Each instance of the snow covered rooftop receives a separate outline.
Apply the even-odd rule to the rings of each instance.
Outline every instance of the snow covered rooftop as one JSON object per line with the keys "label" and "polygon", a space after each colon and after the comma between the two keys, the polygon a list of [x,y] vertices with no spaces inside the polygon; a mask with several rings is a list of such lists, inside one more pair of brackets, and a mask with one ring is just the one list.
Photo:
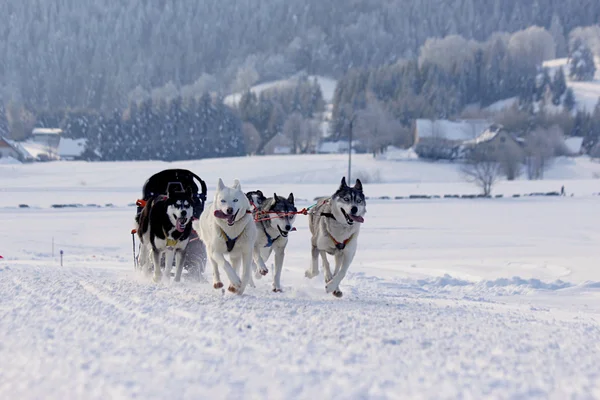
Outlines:
{"label": "snow covered rooftop", "polygon": [[34,128],[32,132],[33,135],[59,135],[62,133],[62,129],[54,128]]}
{"label": "snow covered rooftop", "polygon": [[485,131],[475,138],[464,142],[465,145],[475,145],[483,143],[488,142],[494,139],[503,128],[501,125],[495,124],[490,125]]}
{"label": "snow covered rooftop", "polygon": [[78,157],[82,155],[85,150],[87,139],[79,139],[61,138],[58,149],[58,153],[61,158]]}
{"label": "snow covered rooftop", "polygon": [[583,139],[582,137],[569,137],[564,140],[565,145],[570,153],[575,154],[576,154],[580,153],[582,147]]}
{"label": "snow covered rooftop", "polygon": [[26,142],[22,142],[16,143],[16,147],[25,159],[35,160],[42,159],[54,159],[59,158],[51,152],[47,146],[29,141]]}

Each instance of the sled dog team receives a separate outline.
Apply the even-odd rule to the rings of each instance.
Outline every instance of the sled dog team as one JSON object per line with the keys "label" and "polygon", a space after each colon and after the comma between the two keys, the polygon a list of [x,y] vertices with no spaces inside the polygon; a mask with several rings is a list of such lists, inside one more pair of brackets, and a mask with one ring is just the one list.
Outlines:
{"label": "sled dog team", "polygon": [[[229,188],[219,178],[214,199],[201,214],[199,219],[193,219],[192,193],[174,191],[147,202],[142,211],[136,218],[137,232],[141,242],[140,259],[143,251],[153,266],[153,280],[159,283],[163,274],[160,264],[161,256],[165,255],[165,276],[170,277],[171,267],[175,258],[176,271],[174,281],[180,281],[185,253],[193,228],[206,247],[207,258],[213,269],[213,288],[218,289],[223,287],[221,272],[225,273],[229,282],[228,291],[242,295],[248,285],[254,286],[253,277],[260,278],[269,272],[265,263],[274,252],[273,292],[282,292],[281,276],[289,232],[296,230],[293,226],[297,213],[292,192],[287,198],[275,194],[267,199],[260,190],[244,193],[238,179]],[[331,196],[317,199],[317,203],[308,211],[309,225],[311,236],[311,263],[304,275],[308,278],[313,278],[319,274],[319,258],[321,258],[326,292],[342,298],[342,292],[339,287],[356,253],[360,226],[364,221],[366,205],[362,184],[358,178],[354,186],[348,186],[344,177],[337,191]],[[327,254],[334,257],[335,267],[332,273]],[[146,264],[145,271],[152,274],[152,267]]]}

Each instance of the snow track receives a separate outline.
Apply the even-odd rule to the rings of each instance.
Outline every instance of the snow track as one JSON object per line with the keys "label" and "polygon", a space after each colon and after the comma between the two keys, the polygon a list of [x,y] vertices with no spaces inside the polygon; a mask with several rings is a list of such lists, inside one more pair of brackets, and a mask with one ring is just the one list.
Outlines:
{"label": "snow track", "polygon": [[398,396],[416,398],[548,397],[561,398],[572,397],[587,398],[599,396],[600,327],[593,317],[563,315],[516,305],[455,299],[443,295],[428,299],[396,286],[355,274],[347,282],[351,293],[342,300],[326,297],[316,286],[306,285],[279,295],[270,293],[264,281],[242,298],[210,288],[207,284],[154,285],[126,271],[92,268],[35,267],[26,265],[3,268],[0,272],[0,332],[1,342],[0,398],[243,398],[392,398]]}
{"label": "snow track", "polygon": [[[359,238],[359,250],[341,287],[345,295],[341,300],[325,293],[322,275],[310,281],[303,277],[309,262],[309,235],[306,217],[296,219],[297,232],[290,236],[282,277],[284,293],[272,294],[270,274],[240,296],[212,289],[208,283],[154,284],[133,272],[131,235],[133,207],[62,209],[0,209],[0,343],[0,399],[295,399],[439,399],[524,398],[581,399],[600,398],[600,349],[600,203],[596,195],[557,198],[453,200],[368,201],[366,221]],[[145,163],[123,178],[121,163],[79,164],[51,163],[1,171],[0,207],[28,201],[32,206],[59,203],[129,203],[137,197],[139,183],[165,164]],[[263,190],[293,191],[300,199],[325,194],[336,186],[274,182]],[[82,167],[87,190],[43,191],[40,187],[61,187],[74,178],[64,170]],[[371,184],[366,187],[368,195],[396,193],[396,186]],[[600,191],[600,180],[580,181],[582,194]],[[216,176],[222,172],[220,159],[207,173]],[[59,251],[64,250],[64,266],[60,268]],[[103,192],[99,186],[114,187],[114,192]],[[33,189],[18,197],[20,187]],[[298,201],[299,208],[312,204],[307,201]],[[400,168],[410,174],[410,162]],[[446,189],[429,183],[442,194]]]}

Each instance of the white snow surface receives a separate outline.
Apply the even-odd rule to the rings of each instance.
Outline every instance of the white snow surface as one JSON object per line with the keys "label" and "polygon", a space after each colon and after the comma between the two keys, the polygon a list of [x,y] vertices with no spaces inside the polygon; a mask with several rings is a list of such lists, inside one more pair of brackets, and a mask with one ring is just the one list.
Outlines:
{"label": "white snow surface", "polygon": [[[270,292],[270,273],[242,296],[214,290],[210,284],[189,282],[154,284],[133,272],[131,231],[134,209],[125,205],[136,200],[144,181],[152,172],[175,167],[189,168],[207,180],[211,199],[217,176],[228,181],[239,176],[244,190],[260,189],[286,194],[293,189],[300,208],[312,204],[312,196],[333,193],[344,170],[343,156],[281,156],[183,162],[104,163],[64,162],[0,166],[0,305],[0,399],[129,399],[339,398],[343,399],[600,398],[600,232],[600,197],[590,194],[600,191],[600,181],[591,176],[598,166],[584,158],[557,160],[547,175],[557,179],[537,182],[518,181],[499,188],[503,192],[555,189],[562,182],[573,196],[488,199],[369,200],[356,258],[341,286],[345,296],[339,300],[325,293],[322,276],[307,281],[303,272],[309,266],[310,242],[306,216],[299,216],[287,250],[282,279],[284,293]],[[367,196],[401,193],[421,189],[423,193],[470,190],[457,180],[453,164],[429,164],[418,161],[379,161],[356,155],[356,170],[379,172],[382,183],[364,183]],[[50,209],[48,204],[64,202],[105,204],[113,196],[114,208]],[[26,200],[33,208],[19,209],[13,206]],[[58,251],[65,251],[62,268]]]}

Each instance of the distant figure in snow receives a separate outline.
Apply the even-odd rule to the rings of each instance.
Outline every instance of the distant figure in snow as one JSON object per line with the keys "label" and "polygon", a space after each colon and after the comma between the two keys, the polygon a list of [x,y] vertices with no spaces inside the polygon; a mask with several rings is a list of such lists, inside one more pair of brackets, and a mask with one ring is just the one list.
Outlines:
{"label": "distant figure in snow", "polygon": [[565,191],[564,184],[561,188],[561,196],[565,196]]}

